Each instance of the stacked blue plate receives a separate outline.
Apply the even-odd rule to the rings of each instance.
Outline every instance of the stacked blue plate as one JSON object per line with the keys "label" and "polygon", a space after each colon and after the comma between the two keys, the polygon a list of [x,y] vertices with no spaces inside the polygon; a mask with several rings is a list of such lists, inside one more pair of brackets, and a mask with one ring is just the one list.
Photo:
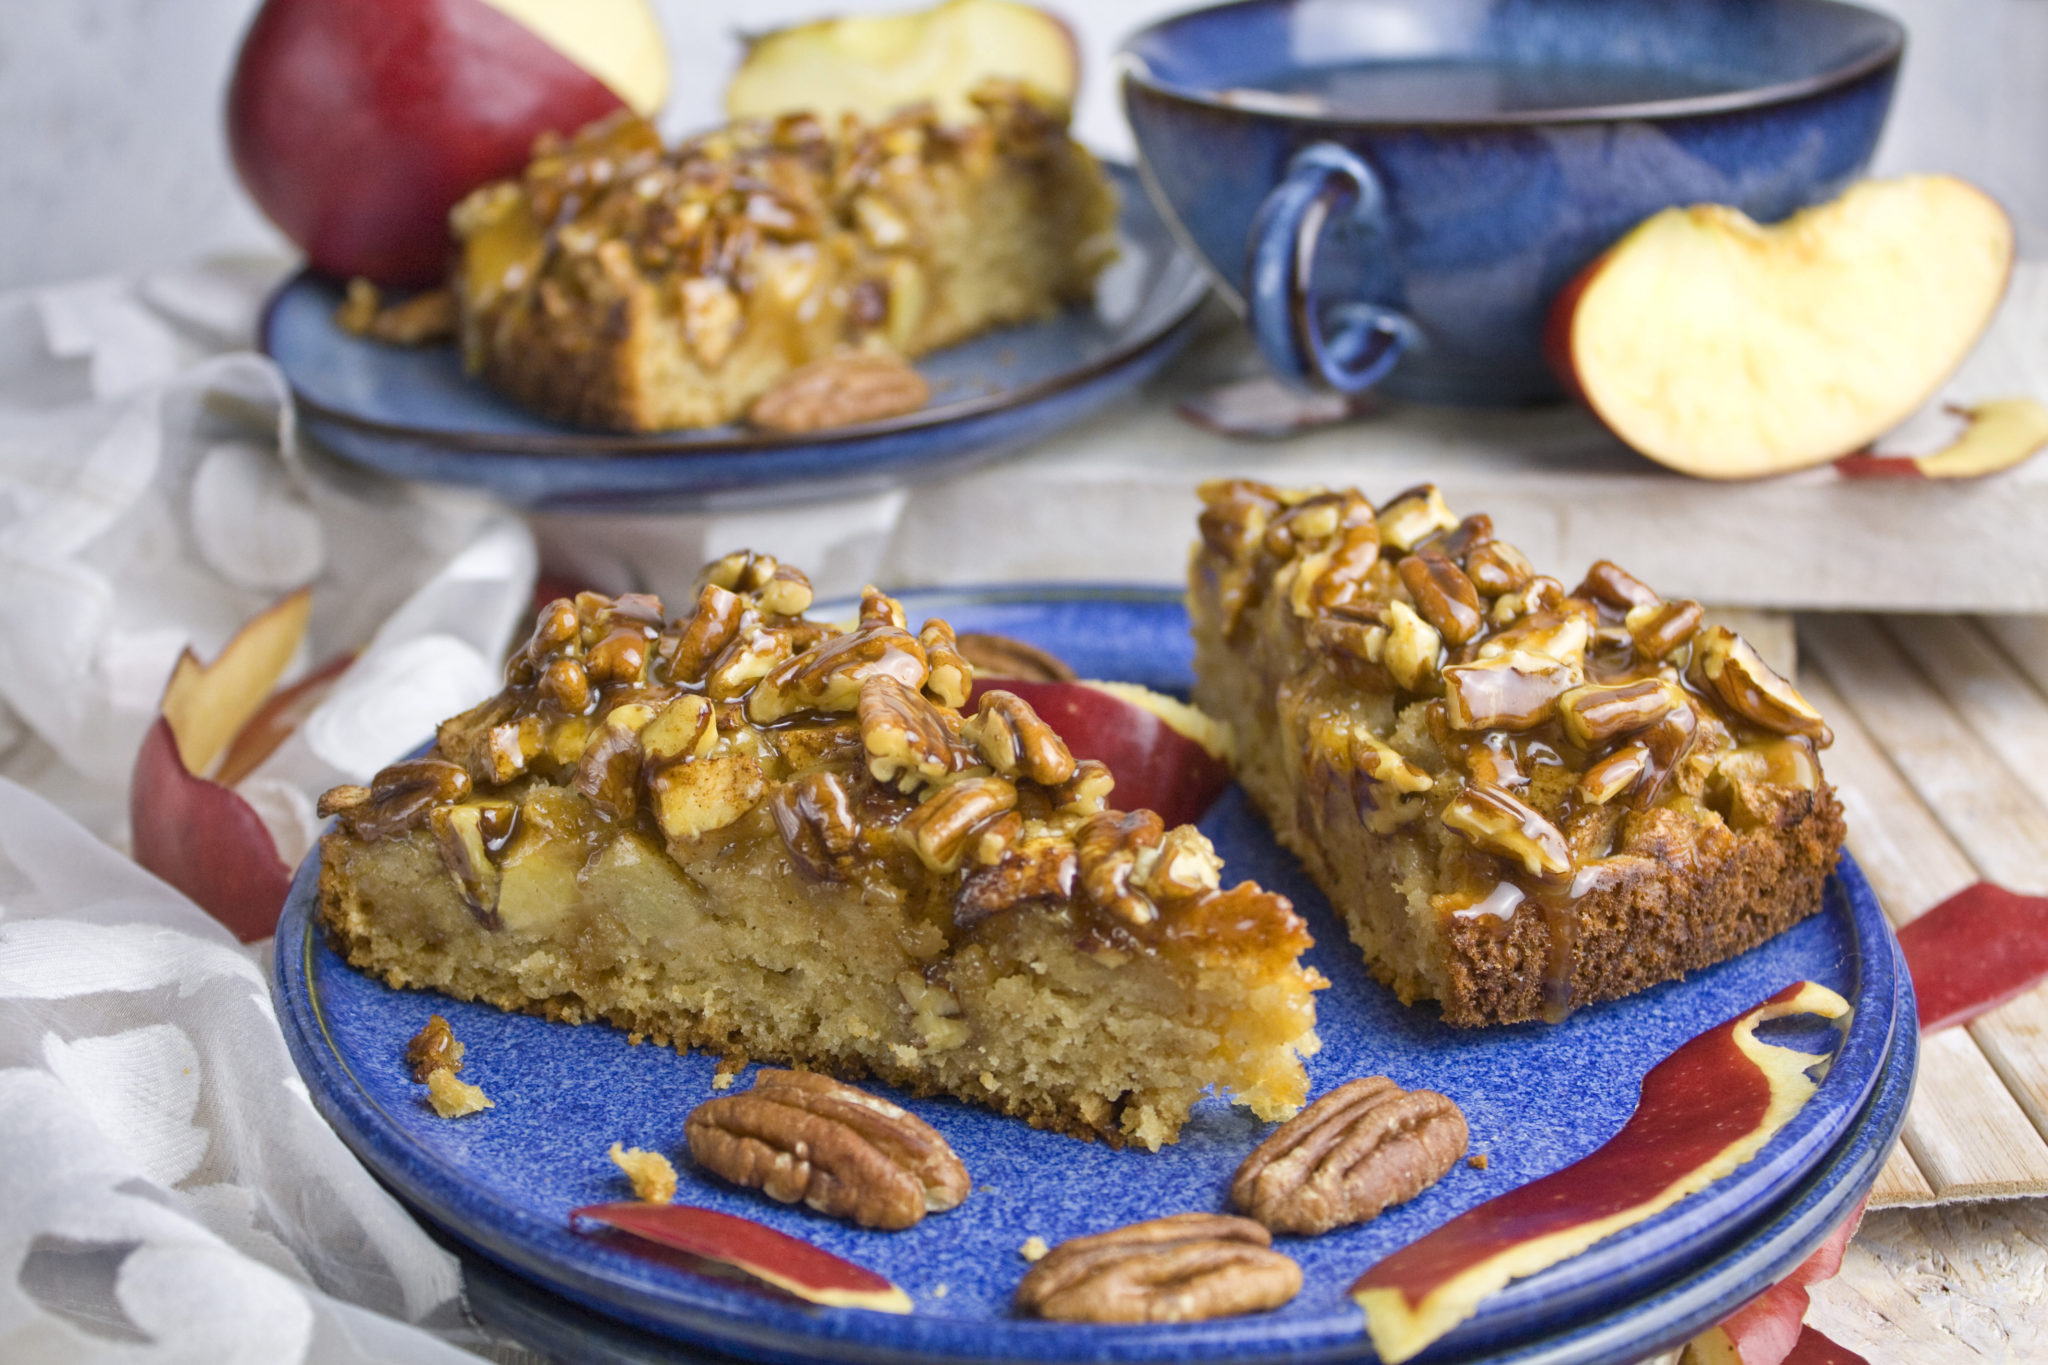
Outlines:
{"label": "stacked blue plate", "polygon": [[[716,1058],[638,1045],[610,1027],[573,1027],[387,986],[348,967],[315,930],[317,856],[301,869],[278,932],[275,991],[287,1038],[316,1103],[367,1165],[421,1214],[471,1251],[472,1307],[485,1319],[562,1358],[617,1361],[713,1359],[712,1352],[783,1361],[1288,1361],[1373,1359],[1349,1285],[1367,1267],[1466,1209],[1587,1155],[1624,1125],[1645,1072],[1682,1043],[1799,979],[1817,980],[1850,1000],[1854,1014],[1832,1026],[1767,1025],[1771,1039],[1829,1058],[1815,1096],[1752,1160],[1709,1188],[1563,1262],[1510,1285],[1420,1358],[1430,1362],[1632,1361],[1702,1330],[1795,1268],[1855,1206],[1874,1181],[1904,1118],[1917,1052],[1911,985],[1876,900],[1848,857],[1828,883],[1824,911],[1757,949],[1706,971],[1553,1024],[1455,1031],[1426,1007],[1406,1009],[1370,978],[1325,901],[1234,789],[1201,822],[1232,872],[1292,896],[1318,939],[1307,959],[1334,983],[1318,997],[1320,1052],[1308,1061],[1313,1094],[1373,1073],[1448,1094],[1463,1108],[1486,1169],[1460,1164],[1424,1195],[1361,1226],[1276,1244],[1302,1264],[1304,1290],[1274,1313],[1184,1325],[1096,1327],[1021,1319],[1009,1311],[1027,1237],[1050,1242],[1172,1212],[1223,1209],[1231,1172],[1268,1130],[1241,1110],[1204,1100],[1175,1144],[1155,1153],[1083,1143],[949,1100],[896,1099],[945,1134],[973,1175],[976,1190],[962,1207],[895,1234],[862,1230],[725,1185],[682,1162],[680,1200],[748,1216],[886,1274],[916,1301],[909,1317],[813,1307],[641,1258],[570,1231],[570,1209],[621,1197],[621,1180],[604,1153],[613,1141],[676,1153],[686,1112],[710,1094]],[[1084,675],[1186,692],[1191,648],[1179,595],[1163,591],[1062,588],[906,594],[906,612],[1015,636],[1056,652]],[[469,1046],[465,1078],[482,1084],[497,1107],[455,1124],[434,1117],[400,1061],[406,1042],[437,1011]]]}

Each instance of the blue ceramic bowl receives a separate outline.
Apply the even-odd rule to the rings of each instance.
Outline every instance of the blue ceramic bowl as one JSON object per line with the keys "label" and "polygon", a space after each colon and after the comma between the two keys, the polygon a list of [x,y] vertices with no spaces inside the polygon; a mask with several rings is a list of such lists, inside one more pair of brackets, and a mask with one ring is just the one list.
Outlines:
{"label": "blue ceramic bowl", "polygon": [[1423,402],[1498,406],[1555,398],[1562,392],[1540,354],[1545,313],[1562,287],[1630,227],[1667,206],[1716,201],[1768,222],[1839,193],[1867,165],[1887,114],[1905,38],[1891,18],[1831,0],[1247,0],[1173,17],[1136,34],[1121,51],[1123,93],[1149,193],[1251,323],[1272,369],[1289,382],[1356,392],[1372,386]]}

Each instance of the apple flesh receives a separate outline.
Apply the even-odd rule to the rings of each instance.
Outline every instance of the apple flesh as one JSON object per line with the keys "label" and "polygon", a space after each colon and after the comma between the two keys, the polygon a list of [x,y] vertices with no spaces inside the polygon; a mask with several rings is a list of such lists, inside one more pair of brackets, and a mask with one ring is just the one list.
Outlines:
{"label": "apple flesh", "polygon": [[1228,743],[1221,725],[1176,699],[1130,684],[1097,682],[1048,682],[998,678],[976,678],[968,710],[977,709],[982,695],[991,690],[1011,691],[1032,707],[1061,737],[1075,757],[1104,762],[1116,782],[1110,804],[1121,810],[1148,809],[1157,812],[1169,827],[1199,820],[1231,781]]}
{"label": "apple flesh", "polygon": [[897,14],[827,19],[774,31],[753,40],[725,93],[728,116],[738,120],[807,111],[831,121],[848,112],[871,122],[911,104],[930,100],[943,121],[956,123],[974,116],[968,94],[986,79],[1005,78],[1021,81],[1038,93],[1070,106],[1079,88],[1079,49],[1067,24],[1045,11],[1013,0],[950,0],[929,9]]}
{"label": "apple flesh", "polygon": [[447,210],[471,189],[521,171],[540,132],[567,132],[628,105],[649,113],[661,103],[667,79],[658,26],[645,0],[266,0],[244,38],[227,97],[228,142],[239,176],[258,205],[319,270],[338,276],[360,275],[386,286],[420,286],[443,280],[451,252]]}
{"label": "apple flesh", "polygon": [[2006,288],[2015,247],[2011,223],[1997,202],[1953,176],[1917,176],[1857,184],[1837,200],[1763,226],[1731,208],[1711,204],[1665,210],[1639,225],[1567,287],[1553,306],[1545,348],[1561,378],[1621,440],[1653,460],[1697,477],[1729,479],[1771,475],[1820,464],[1863,448],[1924,404],[1965,357],[1989,323]]}

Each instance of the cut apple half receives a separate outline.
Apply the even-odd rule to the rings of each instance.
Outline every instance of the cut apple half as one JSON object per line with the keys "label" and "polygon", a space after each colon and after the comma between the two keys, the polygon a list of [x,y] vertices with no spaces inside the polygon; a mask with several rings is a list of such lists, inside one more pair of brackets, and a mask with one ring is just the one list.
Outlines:
{"label": "cut apple half", "polygon": [[987,79],[1019,80],[1036,92],[1071,106],[1079,85],[1078,47],[1067,24],[1048,12],[1013,0],[949,0],[934,7],[906,13],[826,19],[774,31],[753,39],[726,92],[727,113],[734,119],[767,118],[805,110],[831,121],[848,112],[872,122],[908,105],[930,101],[944,122],[957,123],[974,115],[968,93]]}
{"label": "cut apple half", "polygon": [[1861,449],[1923,405],[1963,360],[1991,320],[2006,287],[2015,247],[2011,223],[1997,202],[1959,179],[1935,175],[1858,183],[1838,199],[1764,226],[1732,208],[1712,204],[1670,209],[1650,217],[1582,273],[1553,306],[1547,350],[1561,377],[1620,439],[1649,458],[1688,474],[1721,480],[1771,475],[1819,464]]}

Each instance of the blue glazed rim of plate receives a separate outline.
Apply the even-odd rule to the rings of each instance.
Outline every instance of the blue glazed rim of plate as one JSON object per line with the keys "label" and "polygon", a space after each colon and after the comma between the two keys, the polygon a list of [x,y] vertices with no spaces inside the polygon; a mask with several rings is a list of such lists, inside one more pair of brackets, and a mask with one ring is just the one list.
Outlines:
{"label": "blue glazed rim of plate", "polygon": [[[1232,1320],[1165,1329],[1114,1329],[940,1318],[866,1320],[774,1304],[721,1285],[650,1275],[645,1263],[577,1237],[560,1224],[499,1198],[392,1126],[350,1071],[320,1016],[313,962],[318,936],[308,933],[316,865],[311,859],[301,870],[279,932],[276,989],[295,1057],[323,1111],[378,1174],[460,1237],[520,1271],[606,1311],[697,1340],[789,1355],[830,1351],[835,1358],[898,1356],[905,1345],[931,1359],[991,1358],[990,1327],[1001,1325],[1002,1354],[1017,1358],[1185,1359],[1215,1355],[1341,1353],[1362,1350],[1355,1314],[1286,1322]],[[1749,1164],[1716,1186],[1544,1273],[1517,1282],[1488,1302],[1488,1311],[1447,1340],[1447,1349],[1501,1344],[1542,1317],[1554,1323],[1564,1306],[1580,1307],[1604,1295],[1642,1293],[1740,1238],[1836,1147],[1863,1108],[1892,1045],[1901,981],[1889,929],[1854,864],[1846,859],[1829,888],[1829,914],[1845,918],[1862,950],[1853,997],[1861,1006],[1843,1035],[1821,1094]],[[1154,589],[1063,587],[905,593],[907,611],[980,605],[990,613],[1132,607],[1156,629],[1174,624],[1179,594]],[[1150,683],[1172,685],[1172,664],[1155,640],[1146,646]],[[1001,629],[1014,621],[979,619],[971,627]],[[879,1335],[891,1343],[877,1355],[865,1343]]]}
{"label": "blue glazed rim of plate", "polygon": [[[1025,407],[1080,390],[1123,369],[1188,326],[1209,289],[1205,272],[1176,241],[1173,277],[1166,284],[1176,299],[1160,308],[1160,317],[1093,360],[1043,379],[987,394],[932,404],[903,416],[797,435],[742,433],[712,437],[694,436],[689,429],[631,435],[567,427],[542,433],[484,433],[390,421],[350,412],[310,396],[286,374],[295,405],[308,421],[383,440],[435,447],[451,453],[519,457],[661,456],[691,458],[743,454],[769,454],[837,448],[948,426]],[[331,279],[304,268],[283,282],[265,303],[257,329],[258,350],[276,363],[275,326],[280,307],[291,293],[309,283],[331,285]],[[1131,165],[1104,159],[1100,162],[1123,196],[1124,211],[1156,214]]]}
{"label": "blue glazed rim of plate", "polygon": [[[1606,1365],[1674,1347],[1722,1319],[1729,1304],[1739,1304],[1779,1280],[1811,1254],[1849,1214],[1874,1183],[1904,1123],[1913,1088],[1913,1049],[1893,1048],[1874,1096],[1848,1138],[1786,1203],[1773,1210],[1745,1242],[1640,1300],[1507,1354],[1480,1357],[1424,1355],[1429,1365]],[[511,1335],[526,1346],[590,1365],[643,1365],[679,1361],[689,1365],[722,1365],[732,1358],[707,1353],[576,1304],[478,1254],[463,1255],[466,1299],[473,1314],[488,1328]],[[1904,1013],[1913,1013],[1909,987]]]}

